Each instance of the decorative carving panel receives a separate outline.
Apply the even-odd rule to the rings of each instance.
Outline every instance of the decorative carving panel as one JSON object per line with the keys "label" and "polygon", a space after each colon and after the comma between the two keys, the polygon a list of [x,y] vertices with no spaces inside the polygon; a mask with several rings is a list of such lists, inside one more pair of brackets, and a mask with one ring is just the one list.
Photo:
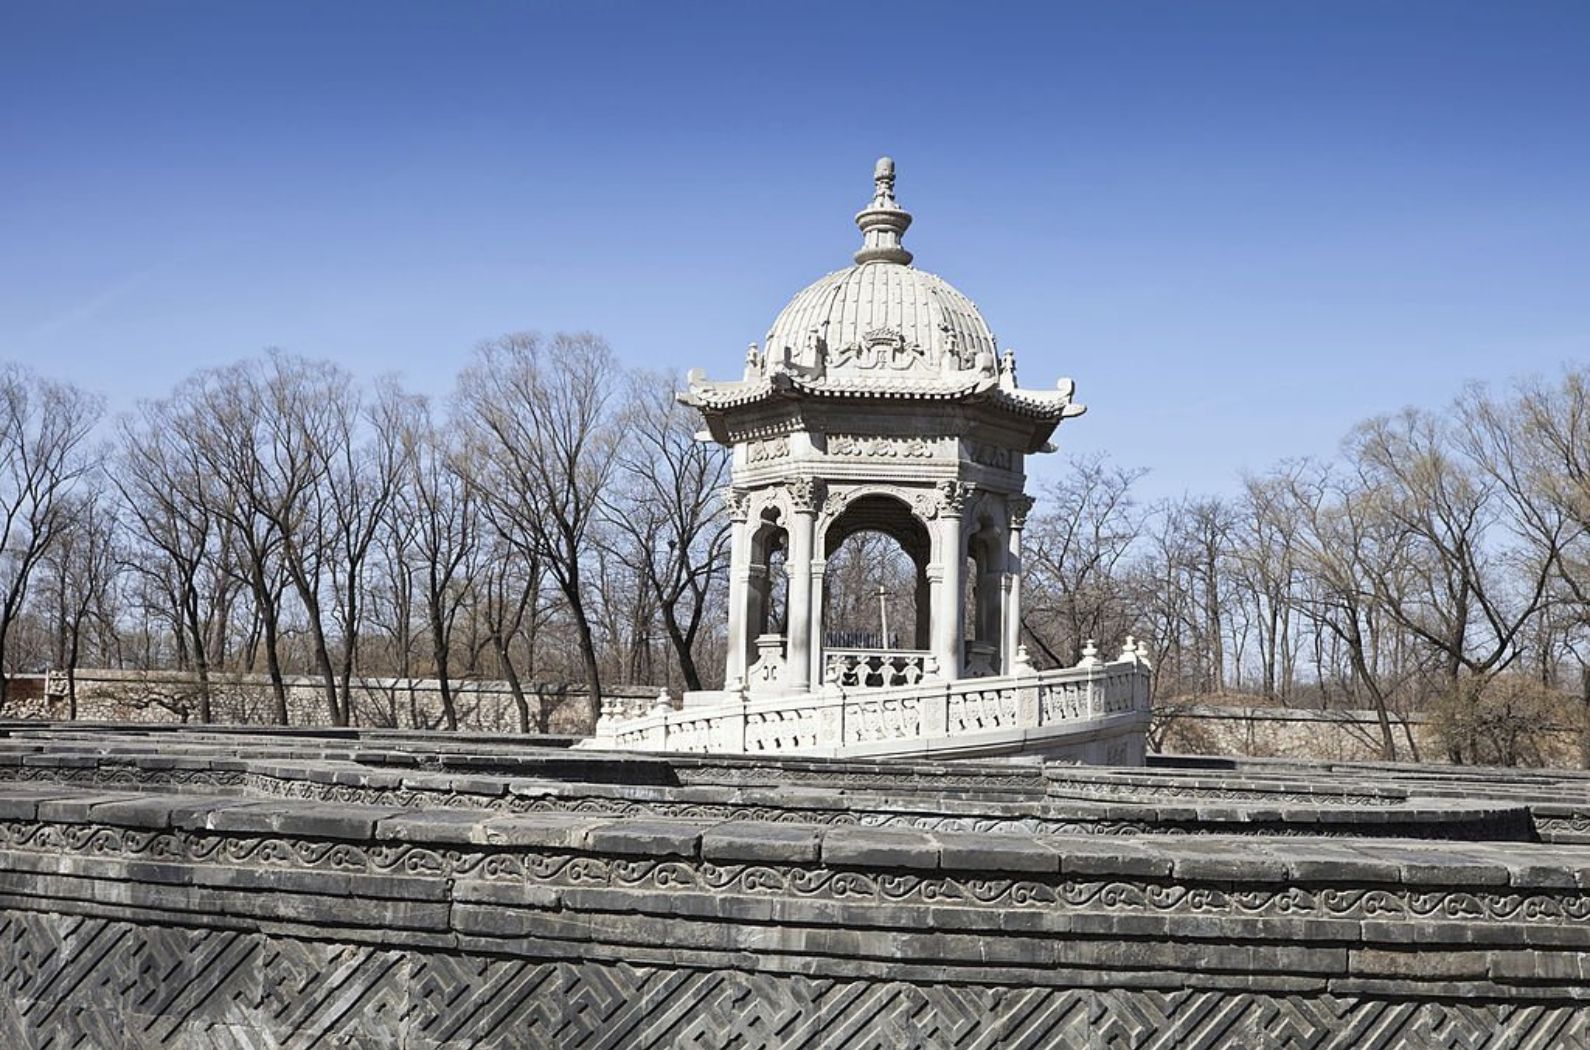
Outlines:
{"label": "decorative carving panel", "polygon": [[925,460],[934,458],[935,449],[931,441],[917,437],[852,435],[848,434],[833,434],[828,436],[827,447],[829,455],[842,458],[865,459]]}
{"label": "decorative carving panel", "polygon": [[757,465],[787,459],[790,454],[790,438],[786,435],[778,435],[754,440],[746,443],[746,459],[748,464]]}

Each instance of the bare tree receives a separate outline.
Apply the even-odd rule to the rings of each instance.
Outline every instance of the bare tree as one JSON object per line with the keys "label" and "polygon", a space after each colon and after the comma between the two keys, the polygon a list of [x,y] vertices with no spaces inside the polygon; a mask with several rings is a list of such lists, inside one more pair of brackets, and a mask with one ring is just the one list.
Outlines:
{"label": "bare tree", "polygon": [[131,565],[168,599],[178,649],[188,649],[198,681],[199,719],[211,720],[209,633],[204,628],[212,592],[200,583],[217,534],[223,527],[211,503],[208,465],[182,406],[173,400],[141,404],[135,414],[120,421],[121,455],[112,476],[144,551]]}
{"label": "bare tree", "polygon": [[404,432],[408,407],[411,403],[390,379],[377,384],[375,398],[363,413],[356,398],[350,396],[339,405],[344,411],[334,418],[333,440],[319,448],[326,461],[323,506],[329,509],[333,534],[334,555],[331,560],[331,579],[341,636],[338,688],[342,713],[348,722],[356,720],[351,688],[358,656],[359,640],[364,621],[361,600],[366,592],[367,560],[389,515],[410,450],[405,447]]}
{"label": "bare tree", "polygon": [[85,623],[94,616],[104,623],[112,618],[110,593],[120,569],[116,551],[118,527],[115,504],[98,485],[73,495],[67,515],[69,524],[46,557],[54,584],[52,596],[56,626],[56,654],[54,666],[66,674],[69,719],[77,719],[77,671],[83,643]]}
{"label": "bare tree", "polygon": [[1253,610],[1257,632],[1262,694],[1269,698],[1289,697],[1294,678],[1297,641],[1293,627],[1295,613],[1291,597],[1298,585],[1296,559],[1296,522],[1285,499],[1289,482],[1299,467],[1284,464],[1273,477],[1251,477],[1245,480],[1245,497],[1235,525],[1233,581]]}
{"label": "bare tree", "polygon": [[484,346],[460,379],[459,404],[472,436],[483,508],[499,531],[528,557],[536,557],[559,587],[567,605],[585,672],[591,719],[600,711],[601,673],[583,579],[591,529],[599,511],[602,495],[616,467],[620,433],[608,408],[621,376],[607,343],[593,334],[559,334],[546,341],[534,334],[509,335]]}
{"label": "bare tree", "polygon": [[0,369],[0,710],[4,709],[8,697],[5,673],[13,665],[7,642],[25,603],[34,571],[69,523],[71,488],[92,465],[86,441],[102,410],[99,399],[69,385],[42,380],[14,365]]}
{"label": "bare tree", "polygon": [[1391,548],[1373,505],[1356,483],[1320,467],[1291,468],[1277,480],[1281,487],[1273,494],[1275,510],[1293,521],[1298,580],[1288,599],[1312,624],[1316,645],[1316,675],[1324,680],[1327,645],[1333,654],[1338,643],[1348,664],[1354,694],[1365,697],[1378,717],[1380,756],[1389,762],[1398,756],[1392,720],[1393,697],[1401,683],[1402,668],[1387,669],[1381,655],[1381,622],[1376,592],[1366,581],[1379,578],[1383,594],[1401,589],[1384,563]]}
{"label": "bare tree", "polygon": [[[1390,619],[1439,658],[1446,685],[1440,698],[1451,714],[1459,714],[1491,676],[1507,669],[1519,655],[1519,635],[1538,614],[1546,599],[1553,561],[1550,556],[1509,547],[1502,533],[1509,508],[1498,496],[1498,480],[1464,456],[1451,431],[1454,424],[1411,410],[1393,418],[1375,420],[1361,427],[1349,442],[1348,455],[1376,509],[1394,530],[1395,556],[1368,565],[1375,599]],[[1470,743],[1461,736],[1448,742],[1453,761],[1462,761]]]}
{"label": "bare tree", "polygon": [[[259,363],[246,361],[229,367],[200,373],[177,389],[170,406],[149,421],[149,430],[160,439],[176,443],[182,473],[173,475],[179,481],[192,483],[203,504],[227,529],[240,557],[226,562],[230,572],[249,589],[253,602],[253,614],[270,679],[276,720],[285,726],[290,720],[283,669],[281,634],[283,594],[288,578],[283,555],[285,540],[277,507],[283,486],[277,476],[278,458],[269,450],[268,402],[260,396]],[[196,519],[182,527],[195,531],[200,524]],[[183,542],[178,531],[174,542]]]}
{"label": "bare tree", "polygon": [[628,402],[622,418],[626,438],[618,458],[613,495],[604,502],[613,551],[646,588],[660,616],[688,691],[704,688],[696,657],[696,642],[707,612],[709,600],[723,584],[727,566],[730,530],[717,498],[728,478],[728,457],[723,447],[696,439],[694,414],[673,398],[676,382],[673,376],[643,373],[632,378]]}
{"label": "bare tree", "polygon": [[416,399],[407,406],[402,426],[402,460],[404,467],[400,513],[414,521],[413,546],[420,565],[419,578],[431,643],[432,660],[439,684],[444,716],[449,730],[458,729],[458,715],[452,684],[451,662],[457,616],[471,596],[474,575],[478,569],[478,520],[474,485],[463,473],[455,440],[433,422],[428,402]]}
{"label": "bare tree", "polygon": [[304,613],[313,664],[320,678],[331,725],[348,725],[349,713],[342,701],[328,637],[325,593],[337,556],[332,467],[346,454],[341,446],[351,435],[350,419],[357,414],[357,396],[347,375],[328,363],[309,361],[275,351],[246,371],[246,387],[261,429],[254,447],[255,509],[273,525],[281,541],[282,561]]}
{"label": "bare tree", "polygon": [[[538,631],[546,612],[541,599],[544,577],[538,560],[519,556],[514,546],[490,529],[482,540],[483,554],[479,589],[486,629],[501,673],[508,684],[517,711],[520,733],[531,733],[532,721],[524,678],[535,675]],[[538,690],[535,724],[538,731],[547,733],[549,711],[542,690]],[[523,673],[514,653],[515,642],[522,639],[524,652]]]}
{"label": "bare tree", "polygon": [[1133,498],[1132,487],[1147,472],[1115,466],[1099,456],[1071,460],[1058,478],[1043,490],[1039,511],[1028,524],[1023,552],[1028,582],[1024,589],[1023,629],[1051,664],[1067,666],[1077,663],[1089,638],[1107,645],[1117,644],[1132,628],[1130,619],[1135,615],[1123,569],[1142,532],[1145,517]]}
{"label": "bare tree", "polygon": [[1590,369],[1567,369],[1556,382],[1533,380],[1520,383],[1512,396],[1502,401],[1478,387],[1469,388],[1459,406],[1465,444],[1471,456],[1500,488],[1510,505],[1513,530],[1532,553],[1531,561],[1547,567],[1550,577],[1542,611],[1542,636],[1537,645],[1543,683],[1551,681],[1552,634],[1560,636],[1562,653],[1577,662],[1580,705],[1580,763],[1590,770]]}

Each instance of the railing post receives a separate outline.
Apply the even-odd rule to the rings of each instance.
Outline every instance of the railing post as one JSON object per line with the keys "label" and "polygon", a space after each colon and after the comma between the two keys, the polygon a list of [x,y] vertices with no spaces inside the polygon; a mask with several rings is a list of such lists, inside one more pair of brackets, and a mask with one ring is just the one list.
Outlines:
{"label": "railing post", "polygon": [[843,743],[843,716],[844,690],[838,683],[838,675],[836,673],[829,676],[822,689],[817,716],[817,747],[840,747]]}
{"label": "railing post", "polygon": [[1133,699],[1141,701],[1136,705],[1138,710],[1147,715],[1151,710],[1152,665],[1149,661],[1149,649],[1145,640],[1138,640],[1135,649],[1135,655],[1137,670],[1137,695]]}
{"label": "railing post", "polygon": [[673,712],[672,698],[665,686],[653,701],[651,707],[651,713],[658,718],[658,750],[667,750],[670,729],[669,720]]}
{"label": "railing post", "polygon": [[1013,684],[1016,691],[1016,703],[1017,725],[1022,728],[1036,728],[1040,723],[1041,711],[1039,677],[1031,662],[1024,646],[1019,646],[1011,663]]}
{"label": "railing post", "polygon": [[918,707],[922,738],[931,738],[948,736],[948,709],[950,685],[946,683],[924,683],[919,684],[922,691]]}
{"label": "railing post", "polygon": [[1082,658],[1076,666],[1086,672],[1085,688],[1086,692],[1086,707],[1087,717],[1094,718],[1102,714],[1103,706],[1101,691],[1097,682],[1098,669],[1101,665],[1094,639],[1088,639],[1083,649]]}

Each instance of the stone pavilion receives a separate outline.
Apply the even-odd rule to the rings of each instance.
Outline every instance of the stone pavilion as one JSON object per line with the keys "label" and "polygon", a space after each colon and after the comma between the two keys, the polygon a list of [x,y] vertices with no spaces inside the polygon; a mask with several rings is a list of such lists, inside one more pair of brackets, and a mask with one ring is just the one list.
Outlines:
{"label": "stone pavilion", "polygon": [[[778,315],[761,346],[749,347],[742,379],[718,383],[693,372],[682,400],[701,411],[712,439],[731,448],[733,543],[726,684],[755,696],[803,693],[830,680],[889,685],[1013,673],[1019,642],[1022,529],[1033,500],[1024,493],[1026,456],[1053,450],[1048,440],[1062,420],[1082,414],[1068,378],[1049,391],[1019,388],[1014,351],[1002,350],[975,304],[942,278],[912,265],[913,257],[901,242],[913,218],[895,199],[895,163],[884,157],[875,166],[873,199],[854,217],[863,239],[851,266],[828,274],[798,293]],[[847,537],[861,530],[879,531],[895,540],[915,565],[917,596],[912,648],[895,651],[824,650],[825,561]],[[770,632],[771,557],[783,555],[788,589],[784,632]]]}

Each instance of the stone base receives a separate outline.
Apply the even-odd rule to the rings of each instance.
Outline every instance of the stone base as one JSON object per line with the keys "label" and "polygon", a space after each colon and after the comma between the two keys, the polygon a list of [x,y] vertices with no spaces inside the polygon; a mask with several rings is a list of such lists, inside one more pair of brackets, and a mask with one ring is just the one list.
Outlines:
{"label": "stone base", "polygon": [[1590,1040],[1590,775],[1555,772],[1263,763],[1108,769],[1027,762],[942,762],[601,753],[435,734],[237,732],[0,725],[0,1048],[394,1047],[415,1049],[545,1047],[1282,1047],[1581,1046]]}
{"label": "stone base", "polygon": [[600,961],[553,961],[322,941],[280,934],[153,925],[128,920],[11,910],[0,914],[0,938],[11,958],[30,961],[0,975],[0,1045],[20,1050],[66,1047],[100,1050],[289,1046],[385,1047],[407,1050],[620,1047],[1023,1047],[1074,1048],[1204,1047],[1581,1046],[1590,1043],[1590,1009],[1561,999],[1410,1001],[1381,995],[1333,993],[1316,988],[1253,990],[1234,987],[1071,987],[830,977]]}

